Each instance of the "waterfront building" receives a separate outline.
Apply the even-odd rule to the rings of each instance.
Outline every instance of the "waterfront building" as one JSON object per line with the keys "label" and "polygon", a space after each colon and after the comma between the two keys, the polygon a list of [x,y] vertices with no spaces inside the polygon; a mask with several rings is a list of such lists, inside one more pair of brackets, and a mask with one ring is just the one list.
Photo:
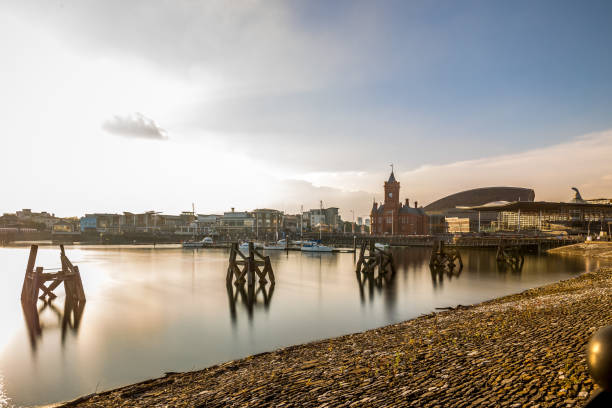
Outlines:
{"label": "waterfront building", "polygon": [[304,232],[311,231],[312,227],[312,225],[310,222],[310,212],[308,211],[304,211],[306,212],[302,212],[299,226],[300,232]]}
{"label": "waterfront building", "polygon": [[424,235],[429,233],[429,222],[428,217],[422,207],[418,208],[418,202],[415,201],[414,207],[410,207],[409,199],[405,199],[405,203],[401,203],[399,198],[400,192],[400,184],[395,178],[393,169],[389,178],[384,184],[384,202],[379,205],[376,201],[373,204],[370,217],[372,223],[371,234],[400,235]]}
{"label": "waterfront building", "polygon": [[477,232],[490,231],[492,227],[492,223],[498,219],[498,212],[492,210],[488,211],[474,211],[467,209],[467,207],[476,206],[481,206],[490,203],[501,203],[517,201],[526,202],[533,202],[535,198],[535,193],[533,189],[516,187],[485,187],[463,191],[446,196],[431,203],[424,207],[425,212],[429,217],[432,233],[443,233],[452,232],[448,229],[451,228],[446,220],[456,218],[469,218],[469,232]]}
{"label": "waterfront building", "polygon": [[120,222],[121,222],[121,231],[126,232],[150,232],[159,231],[162,227],[164,221],[158,212],[152,211],[146,211],[148,212],[141,213],[123,212]]}
{"label": "waterfront building", "polygon": [[96,231],[97,227],[97,218],[96,214],[86,214],[86,215],[80,218],[80,231],[83,232],[92,231]]}
{"label": "waterfront building", "polygon": [[445,221],[447,226],[447,233],[465,233],[470,232],[470,219],[466,217],[467,218],[451,217],[445,217]]}
{"label": "waterfront building", "polygon": [[486,211],[493,211],[498,214],[497,218],[492,224],[492,231],[512,231],[516,232],[537,231],[556,233],[581,234],[587,233],[589,234],[610,235],[610,226],[612,222],[612,204],[593,204],[586,202],[533,202],[513,201],[515,202],[495,203],[486,205],[469,207],[464,208],[477,212]]}
{"label": "waterfront building", "polygon": [[340,231],[343,227],[343,222],[339,214],[339,208],[335,207],[329,207],[323,209],[325,217],[325,223],[327,223],[332,231]]}
{"label": "waterfront building", "polygon": [[185,221],[184,218],[179,215],[158,214],[156,227],[158,227],[160,231],[168,233],[172,233],[179,229],[183,226]]}
{"label": "waterfront building", "polygon": [[323,225],[321,224],[326,224],[326,220],[324,211],[321,209],[311,209],[309,212],[309,223],[312,230],[317,230],[318,232],[318,226]]}
{"label": "waterfront building", "polygon": [[265,208],[261,209],[256,209],[251,212],[255,220],[255,234],[258,239],[271,240],[277,240],[279,235],[281,235],[282,229],[283,212],[278,210]]}
{"label": "waterfront building", "polygon": [[34,212],[30,209],[22,209],[21,211],[16,211],[15,215],[18,221],[22,224],[26,223],[33,224],[37,224],[44,225],[44,230],[51,230],[53,225],[61,220],[53,214],[49,213],[45,211],[39,212]]}
{"label": "waterfront building", "polygon": [[198,231],[200,234],[213,235],[217,235],[217,227],[220,223],[221,215],[211,214],[207,215],[203,214],[198,214],[197,217]]}
{"label": "waterfront building", "polygon": [[299,225],[300,215],[287,215],[285,214],[282,218],[282,230],[285,234],[288,233],[294,234],[299,231]]}
{"label": "waterfront building", "polygon": [[321,231],[342,232],[343,228],[343,222],[339,213],[339,208],[335,207],[329,207],[327,208],[311,209],[303,214],[304,227],[304,231],[319,231],[318,225],[325,225]]}
{"label": "waterfront building", "polygon": [[52,234],[70,234],[74,233],[77,229],[75,227],[75,223],[71,221],[73,220],[64,219],[60,219],[59,221],[52,225]]}
{"label": "waterfront building", "polygon": [[245,211],[243,212],[236,212],[233,207],[230,212],[224,212],[224,213],[220,220],[218,233],[221,234],[223,238],[232,239],[240,239],[251,236],[255,233],[255,219],[252,214]]}
{"label": "waterfront building", "polygon": [[80,224],[81,232],[86,232],[119,233],[121,229],[121,221],[122,215],[118,214],[102,213],[93,213],[91,214],[85,214],[85,216],[80,219]]}

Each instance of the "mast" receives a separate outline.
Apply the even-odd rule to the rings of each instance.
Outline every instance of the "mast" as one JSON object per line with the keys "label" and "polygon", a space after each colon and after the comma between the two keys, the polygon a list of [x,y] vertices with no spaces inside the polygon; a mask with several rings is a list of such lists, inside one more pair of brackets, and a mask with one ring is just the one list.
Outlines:
{"label": "mast", "polygon": [[[320,220],[319,227],[319,241],[323,240],[322,239],[322,224]],[[323,203],[321,199],[320,201],[320,216],[324,215],[323,214]],[[321,218],[320,219],[321,221]]]}
{"label": "mast", "polygon": [[196,231],[196,227],[194,227],[198,224],[196,224],[195,207],[193,201],[192,204],[192,211],[193,217],[194,217],[192,221],[193,225],[193,238],[195,241]]}

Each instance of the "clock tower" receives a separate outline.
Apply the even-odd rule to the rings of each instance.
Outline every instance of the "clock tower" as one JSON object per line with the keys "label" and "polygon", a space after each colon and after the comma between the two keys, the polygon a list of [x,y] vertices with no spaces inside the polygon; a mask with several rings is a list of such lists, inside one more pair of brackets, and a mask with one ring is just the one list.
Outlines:
{"label": "clock tower", "polygon": [[400,206],[399,193],[400,188],[400,184],[395,178],[394,174],[393,167],[389,179],[384,184],[385,199],[384,200],[384,208],[387,210],[398,210]]}
{"label": "clock tower", "polygon": [[409,206],[409,200],[405,198],[405,203],[401,203],[399,198],[400,184],[396,179],[393,170],[393,165],[388,179],[384,184],[384,202],[380,204],[374,200],[370,214],[371,220],[370,234],[375,235],[425,235],[429,233],[429,220],[427,215],[422,207],[419,208],[416,201],[414,203],[414,208]]}

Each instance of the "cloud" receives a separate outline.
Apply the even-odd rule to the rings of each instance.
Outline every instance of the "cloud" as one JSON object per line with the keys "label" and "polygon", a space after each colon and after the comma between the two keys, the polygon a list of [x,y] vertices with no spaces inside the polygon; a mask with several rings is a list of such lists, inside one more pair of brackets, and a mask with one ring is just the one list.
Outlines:
{"label": "cloud", "polygon": [[[30,26],[34,26],[78,56],[95,62],[111,60],[126,66],[143,64],[187,88],[186,96],[155,98],[162,109],[146,109],[173,129],[180,127],[180,137],[208,141],[218,134],[232,150],[258,157],[274,157],[275,162],[298,171],[373,171],[389,162],[410,161],[410,167],[455,161],[457,157],[471,159],[501,152],[516,152],[523,148],[542,146],[578,133],[610,126],[608,88],[602,88],[606,78],[596,83],[596,97],[585,92],[585,84],[577,83],[542,66],[524,67],[524,61],[533,61],[533,47],[515,47],[516,35],[496,37],[507,30],[491,24],[499,14],[506,20],[506,7],[491,15],[480,7],[451,8],[441,13],[433,6],[425,7],[402,1],[382,6],[369,2],[291,2],[254,0],[238,2],[215,0],[203,2],[181,1],[82,1],[71,2],[25,1],[6,2],[6,9]],[[580,70],[591,65],[563,48],[563,55],[581,63]],[[523,10],[501,27],[524,23]],[[606,72],[608,61],[598,57],[595,62],[596,72]],[[528,28],[543,33],[539,19],[534,18]],[[592,78],[570,69],[568,78]],[[536,48],[535,57],[548,60],[547,53]],[[541,93],[545,83],[554,91],[547,97]],[[606,48],[602,45],[591,53],[605,56]],[[556,40],[561,33],[554,30],[549,33]],[[556,88],[550,81],[556,77],[560,83]],[[572,43],[584,43],[573,36]]]}
{"label": "cloud", "polygon": [[424,204],[453,193],[468,189],[489,186],[511,186],[533,188],[536,194],[536,200],[566,201],[573,197],[572,186],[578,187],[585,198],[612,197],[612,129],[579,137],[566,142],[542,148],[528,150],[520,153],[487,157],[476,160],[458,161],[444,165],[434,165],[422,166],[414,170],[400,173],[398,177],[403,187],[403,194],[416,194]]}
{"label": "cloud", "polygon": [[352,215],[351,210],[353,210],[355,215],[355,220],[359,217],[364,217],[368,216],[372,205],[373,194],[362,190],[354,191],[348,191],[338,187],[316,186],[309,181],[289,179],[291,180],[283,180],[277,183],[278,190],[269,195],[271,196],[264,205],[276,208],[281,209],[290,214],[299,213],[300,205],[306,210],[319,208],[321,200],[324,207],[339,207],[342,218],[346,220],[352,220]]}
{"label": "cloud", "polygon": [[115,115],[112,119],[105,121],[102,125],[102,129],[110,133],[126,137],[140,138],[154,140],[167,140],[166,131],[158,126],[152,119],[148,118],[139,112],[133,114],[124,116]]}
{"label": "cloud", "polygon": [[[424,206],[434,201],[454,193],[475,188],[497,186],[508,186],[534,188],[538,201],[566,201],[573,197],[572,186],[578,187],[584,198],[612,198],[612,129],[576,137],[568,141],[536,149],[531,149],[518,153],[485,157],[473,160],[461,160],[439,165],[435,164],[422,165],[410,170],[402,170],[410,167],[411,161],[406,159],[395,162],[395,176],[401,184],[400,196]],[[329,192],[329,198],[344,210],[354,208],[361,213],[369,211],[373,195],[378,202],[383,199],[383,182],[389,177],[389,168],[383,165],[379,172],[330,172],[308,173],[293,176],[308,182],[303,186],[288,184],[287,189],[315,198]],[[344,190],[356,190],[355,194]]]}

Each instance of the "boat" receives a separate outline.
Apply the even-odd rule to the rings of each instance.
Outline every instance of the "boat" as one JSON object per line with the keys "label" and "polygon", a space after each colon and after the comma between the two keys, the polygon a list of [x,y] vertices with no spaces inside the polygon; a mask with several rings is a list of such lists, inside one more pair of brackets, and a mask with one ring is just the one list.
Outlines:
{"label": "boat", "polygon": [[185,248],[202,248],[206,246],[214,244],[213,243],[213,239],[210,237],[206,237],[199,241],[191,241],[183,242],[182,247]]}
{"label": "boat", "polygon": [[375,243],[375,247],[381,250],[385,250],[389,249],[389,244],[377,243]]}
{"label": "boat", "polygon": [[263,249],[266,250],[284,250],[286,249],[286,245],[284,244],[275,243],[271,244],[264,244]]}
{"label": "boat", "polygon": [[316,242],[304,242],[301,247],[301,251],[306,252],[333,252],[333,248],[328,246],[322,245],[320,243]]}
{"label": "boat", "polygon": [[287,243],[286,239],[282,239],[280,240],[279,240],[275,243],[265,244],[263,245],[263,249],[268,250],[285,250],[287,247]]}
{"label": "boat", "polygon": [[[246,241],[239,244],[239,249],[242,251],[248,251],[249,246],[249,242],[247,241]],[[259,242],[255,242],[253,243],[254,249],[263,249],[265,248],[264,244],[263,244]]]}

